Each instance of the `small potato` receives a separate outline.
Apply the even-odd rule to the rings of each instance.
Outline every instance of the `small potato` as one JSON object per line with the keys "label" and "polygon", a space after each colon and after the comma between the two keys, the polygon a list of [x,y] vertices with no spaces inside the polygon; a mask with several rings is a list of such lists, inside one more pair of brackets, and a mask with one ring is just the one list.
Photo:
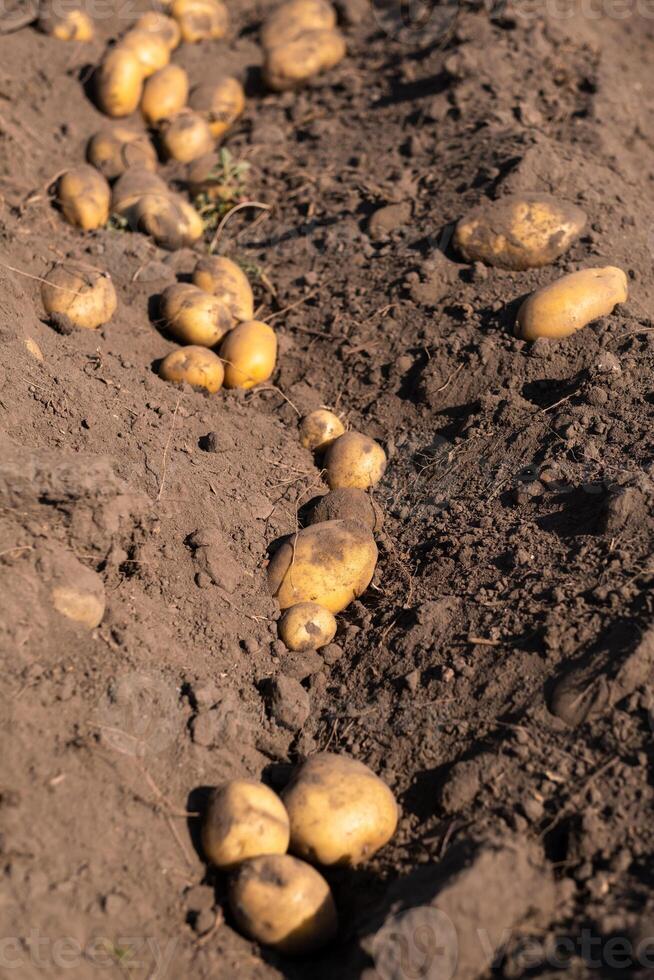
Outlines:
{"label": "small potato", "polygon": [[274,47],[267,51],[263,69],[264,79],[271,89],[281,91],[302,85],[314,76],[333,68],[342,60],[346,52],[345,40],[337,29],[307,31],[294,40]]}
{"label": "small potato", "polygon": [[144,80],[164,67],[170,62],[170,46],[162,35],[146,30],[135,28],[124,35],[117,46],[120,50],[127,50],[134,54],[140,63]]}
{"label": "small potato", "polygon": [[385,452],[376,441],[358,432],[347,432],[330,444],[324,458],[324,465],[327,481],[331,489],[350,487],[365,489],[378,483],[384,473],[387,461]]}
{"label": "small potato", "polygon": [[111,192],[108,182],[93,166],[81,165],[64,174],[58,182],[57,198],[63,214],[68,222],[86,231],[96,229],[105,225],[108,221],[111,197]]}
{"label": "small potato", "polygon": [[158,11],[152,10],[141,15],[135,23],[134,28],[160,36],[164,39],[170,51],[178,47],[181,40],[181,32],[178,24],[174,19]]}
{"label": "small potato", "polygon": [[354,521],[328,521],[310,526],[288,537],[272,557],[268,566],[268,584],[282,611],[299,603],[314,602],[334,613],[342,611],[369,586],[376,566],[378,551],[370,529]]}
{"label": "small potato", "polygon": [[69,41],[88,42],[94,39],[94,27],[93,22],[87,13],[81,9],[58,10],[56,3],[45,3],[41,8],[38,21],[38,27],[44,34],[63,41]]}
{"label": "small potato", "polygon": [[510,195],[495,201],[487,201],[476,208],[458,222],[454,236],[454,246],[466,260],[483,262],[489,265],[512,270],[523,270],[549,264],[566,251],[580,234],[586,223],[586,215],[580,208],[545,194]]}
{"label": "small potato", "polygon": [[340,419],[331,411],[324,409],[318,409],[304,417],[300,425],[300,442],[303,447],[319,453],[324,452],[333,441],[345,432],[344,426]]}
{"label": "small potato", "polygon": [[523,339],[533,341],[540,337],[557,339],[568,336],[600,317],[609,315],[616,304],[624,303],[628,297],[628,287],[627,276],[621,269],[609,266],[604,268],[594,268],[577,271],[537,290],[523,302],[518,313],[515,333]]}
{"label": "small potato", "polygon": [[252,290],[248,278],[241,268],[234,261],[222,256],[205,256],[198,260],[193,273],[193,281],[196,286],[220,299],[229,309],[234,319],[238,322],[252,320],[254,313],[254,300]]}
{"label": "small potato", "polygon": [[178,283],[168,287],[163,293],[161,306],[162,314],[169,332],[182,343],[211,347],[219,342],[232,325],[232,320],[229,310],[218,298],[208,294],[191,284]]}
{"label": "small potato", "polygon": [[167,157],[182,163],[187,163],[210,152],[213,146],[213,138],[208,124],[202,116],[190,110],[183,110],[172,117],[162,121],[159,130],[162,145]]}
{"label": "small potato", "polygon": [[157,155],[146,133],[131,129],[126,126],[119,125],[112,129],[104,129],[94,135],[89,142],[87,149],[87,160],[108,180],[113,180],[119,177],[130,167],[142,168],[152,172],[156,171],[157,163]]}
{"label": "small potato", "polygon": [[53,320],[67,326],[94,329],[110,321],[117,307],[117,296],[110,276],[70,263],[54,266],[45,278],[41,288],[41,294],[44,308]]}
{"label": "small potato", "polygon": [[109,116],[122,117],[130,115],[139,105],[143,89],[143,70],[140,62],[134,53],[124,48],[116,47],[108,52],[99,69],[96,81],[97,100],[100,109]]}
{"label": "small potato", "polygon": [[133,210],[134,220],[133,228],[152,237],[159,246],[171,251],[190,246],[202,236],[204,227],[201,217],[190,204],[179,195],[170,193],[163,197],[158,193],[145,195],[139,199]]}
{"label": "small potato", "polygon": [[180,112],[186,104],[188,98],[189,84],[187,73],[183,68],[175,64],[170,64],[154,74],[146,81],[141,102],[141,112],[148,123],[155,124]]}
{"label": "small potato", "polygon": [[288,855],[267,855],[254,858],[241,866],[230,886],[229,899],[231,910],[238,927],[249,937],[286,955],[303,955],[311,953],[324,946],[335,937],[338,927],[336,907],[328,884],[320,874],[311,866]]}
{"label": "small potato", "polygon": [[318,649],[330,643],[336,634],[337,624],[335,617],[330,611],[317,603],[311,602],[303,602],[290,607],[285,612],[279,621],[278,627],[280,638],[289,650],[296,652],[302,652]]}
{"label": "small potato", "polygon": [[202,829],[202,846],[206,857],[211,864],[223,870],[231,870],[246,860],[262,855],[285,854],[288,848],[290,832],[288,816],[284,806],[277,794],[263,784],[253,780],[241,779],[228,782],[213,791],[204,818]]}
{"label": "small potato", "polygon": [[336,28],[337,21],[336,12],[332,5],[325,0],[288,0],[272,12],[265,21],[261,33],[261,43],[264,49],[269,49],[296,39],[300,35],[305,32],[311,30]]}
{"label": "small potato", "polygon": [[392,792],[367,766],[349,757],[325,752],[312,756],[297,771],[282,795],[289,815],[291,828],[291,850],[307,860],[327,866],[336,865],[355,866],[368,859],[389,841],[395,832],[398,820],[398,807]]}
{"label": "small potato", "polygon": [[333,490],[321,498],[314,508],[310,517],[309,524],[313,524],[333,520],[354,520],[359,522],[374,531],[379,531],[383,526],[383,513],[381,509],[372,499],[368,493],[361,489],[348,487]]}
{"label": "small potato", "polygon": [[188,346],[172,352],[164,358],[159,369],[159,375],[162,379],[175,383],[186,383],[197,388],[204,388],[213,393],[218,391],[222,386],[224,375],[222,364],[216,354],[204,347],[196,346]]}
{"label": "small potato", "polygon": [[190,94],[189,102],[190,108],[202,116],[207,122],[214,140],[221,138],[243,112],[245,107],[245,94],[242,86],[238,80],[232,77],[226,76],[215,82],[202,84],[194,87]]}
{"label": "small potato", "polygon": [[226,37],[229,25],[229,15],[226,7],[222,0],[173,0],[170,13],[180,26],[182,39],[190,44],[205,40],[217,40]]}
{"label": "small potato", "polygon": [[277,340],[274,330],[266,324],[255,320],[249,320],[238,324],[226,337],[221,346],[220,355],[225,363],[225,387],[230,388],[241,388],[248,389],[270,378],[275,368],[277,351]]}

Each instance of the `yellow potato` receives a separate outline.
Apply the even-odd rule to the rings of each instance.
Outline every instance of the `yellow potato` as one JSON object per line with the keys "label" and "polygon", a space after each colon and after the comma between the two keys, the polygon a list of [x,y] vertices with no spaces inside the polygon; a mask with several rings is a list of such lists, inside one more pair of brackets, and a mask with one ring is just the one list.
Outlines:
{"label": "yellow potato", "polygon": [[95,629],[100,623],[104,615],[105,607],[104,593],[99,594],[95,591],[89,591],[79,584],[75,585],[55,587],[52,591],[52,599],[55,609],[67,618],[83,625],[90,629]]}
{"label": "yellow potato", "polygon": [[368,859],[389,841],[395,832],[398,820],[398,807],[392,792],[367,766],[349,757],[325,752],[312,756],[299,768],[282,795],[289,816],[291,828],[291,851],[307,860],[324,865],[357,865]]}
{"label": "yellow potato", "polygon": [[168,43],[162,35],[147,30],[134,28],[130,31],[118,42],[117,49],[126,50],[135,55],[141,66],[143,78],[147,78],[167,65],[170,60],[170,48]]}
{"label": "yellow potato", "polygon": [[567,337],[596,319],[611,313],[615,305],[626,302],[628,295],[628,283],[626,274],[619,268],[609,266],[604,268],[594,268],[577,271],[537,290],[524,301],[517,315],[516,334],[526,340],[535,340],[540,337],[551,338]]}
{"label": "yellow potato", "polygon": [[154,172],[157,166],[157,156],[155,150],[146,133],[131,129],[126,126],[119,125],[112,129],[104,129],[94,135],[89,142],[87,149],[87,160],[108,180],[113,180],[120,176],[130,167],[138,167]]}
{"label": "yellow potato", "polygon": [[193,281],[195,285],[204,291],[217,297],[228,307],[235,321],[245,321],[252,320],[254,313],[254,300],[252,290],[248,278],[241,268],[234,261],[222,256],[206,256],[199,259],[193,273]]}
{"label": "yellow potato", "polygon": [[170,12],[179,25],[183,40],[189,43],[194,43],[205,40],[215,40],[225,38],[229,25],[229,15],[226,7],[222,0],[173,0]]}
{"label": "yellow potato", "polygon": [[214,83],[204,83],[194,87],[190,94],[189,102],[190,108],[202,116],[207,121],[214,139],[221,138],[245,109],[245,94],[242,86],[236,78],[226,76]]}
{"label": "yellow potato", "polygon": [[107,180],[94,167],[84,164],[66,172],[58,181],[57,198],[63,214],[68,222],[84,230],[92,230],[103,226],[108,222],[111,197],[111,191]]}
{"label": "yellow potato", "polygon": [[129,115],[138,107],[143,89],[143,70],[140,62],[134,53],[124,48],[116,47],[108,52],[99,69],[96,82],[97,96],[99,108],[108,115],[114,117],[121,117]]}
{"label": "yellow potato", "polygon": [[224,372],[220,359],[212,351],[200,346],[188,346],[172,352],[164,358],[159,369],[159,374],[162,379],[175,383],[186,383],[197,388],[204,388],[213,393],[218,391],[222,387]]}
{"label": "yellow potato", "polygon": [[174,50],[179,44],[181,40],[181,32],[178,24],[174,19],[158,11],[152,10],[141,15],[137,20],[134,26],[137,29],[152,33],[162,37],[165,41],[170,51]]}
{"label": "yellow potato", "polygon": [[374,502],[368,493],[361,489],[348,487],[333,490],[321,498],[315,506],[310,516],[309,525],[331,520],[354,520],[360,522],[373,531],[379,531],[383,525],[383,514],[380,507]]}
{"label": "yellow potato", "polygon": [[268,568],[268,585],[273,596],[277,598],[280,608],[284,610],[299,603],[315,602],[334,613],[342,611],[369,586],[375,570],[378,552],[370,529],[355,521],[344,520],[326,522],[310,526],[288,537],[271,558]]}
{"label": "yellow potato", "polygon": [[156,196],[167,201],[170,195],[168,187],[163,179],[151,171],[140,166],[133,166],[125,170],[113,187],[111,206],[112,213],[131,219],[136,204],[146,195]]}
{"label": "yellow potato", "polygon": [[337,19],[335,10],[332,5],[325,0],[288,0],[272,12],[265,21],[261,33],[261,43],[264,49],[269,49],[296,39],[300,35],[308,30],[331,29],[336,27]]}
{"label": "yellow potato", "polygon": [[44,33],[59,40],[68,41],[88,42],[94,39],[94,27],[93,22],[87,13],[82,9],[60,10],[55,2],[51,2],[42,6],[39,14],[38,27]]}
{"label": "yellow potato", "polygon": [[172,117],[162,121],[159,130],[162,145],[167,156],[182,163],[187,163],[209,152],[213,146],[213,138],[208,124],[202,116],[190,110],[183,110]]}
{"label": "yellow potato", "polygon": [[300,441],[303,447],[316,452],[324,452],[333,441],[345,432],[345,428],[342,422],[334,413],[325,409],[319,409],[309,413],[300,423]]}
{"label": "yellow potato", "polygon": [[331,443],[326,452],[324,460],[327,482],[332,490],[347,487],[366,489],[376,484],[383,476],[386,466],[386,454],[380,445],[374,440],[358,432],[347,432]]}
{"label": "yellow potato", "polygon": [[308,81],[312,77],[335,67],[343,58],[346,52],[345,40],[340,32],[335,29],[307,31],[295,39],[267,50],[263,70],[264,79],[271,88],[278,91],[294,88]]}
{"label": "yellow potato", "polygon": [[508,195],[496,201],[487,201],[476,208],[458,222],[454,236],[454,246],[467,261],[479,261],[506,269],[521,270],[550,264],[568,249],[584,228],[587,216],[580,208],[545,194],[532,194]]}
{"label": "yellow potato", "polygon": [[162,314],[169,332],[177,339],[183,343],[208,347],[212,347],[219,342],[232,325],[232,320],[229,310],[218,298],[208,294],[191,284],[178,283],[168,287],[163,293],[161,305]]}
{"label": "yellow potato", "polygon": [[278,626],[280,638],[289,650],[299,652],[319,649],[332,641],[336,633],[337,623],[333,613],[317,603],[311,602],[302,602],[288,608],[280,619]]}
{"label": "yellow potato", "polygon": [[304,955],[318,950],[335,937],[338,926],[336,909],[329,886],[322,876],[311,866],[288,855],[267,855],[252,859],[241,866],[230,886],[229,898],[231,910],[238,927],[249,937],[286,955]]}
{"label": "yellow potato", "polygon": [[173,251],[191,245],[203,235],[204,227],[201,217],[190,204],[179,195],[170,193],[165,196],[157,194],[144,194],[137,202],[134,208],[133,228],[152,237],[160,247]]}
{"label": "yellow potato", "polygon": [[109,276],[72,263],[66,263],[54,267],[45,278],[41,288],[41,294],[44,308],[54,321],[58,320],[76,327],[94,329],[108,322],[116,311],[117,301],[115,289]]}
{"label": "yellow potato", "polygon": [[227,782],[213,791],[204,817],[202,829],[202,845],[205,856],[211,864],[223,870],[231,870],[246,860],[262,855],[285,854],[288,848],[290,832],[288,816],[281,800],[271,789],[261,783],[246,778]]}
{"label": "yellow potato", "polygon": [[267,324],[254,320],[249,320],[238,324],[226,337],[221,346],[220,355],[225,363],[225,386],[229,388],[241,388],[248,389],[270,378],[275,368],[277,351],[277,340],[274,331]]}
{"label": "yellow potato", "polygon": [[175,64],[170,64],[151,75],[145,84],[141,101],[141,111],[145,119],[151,124],[155,124],[180,112],[186,104],[188,96],[189,84],[187,73],[183,68]]}

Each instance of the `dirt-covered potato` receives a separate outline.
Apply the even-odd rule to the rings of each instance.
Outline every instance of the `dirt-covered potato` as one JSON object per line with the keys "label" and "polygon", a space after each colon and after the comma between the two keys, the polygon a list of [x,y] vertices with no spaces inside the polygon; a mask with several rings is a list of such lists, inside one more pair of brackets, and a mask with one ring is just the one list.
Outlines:
{"label": "dirt-covered potato", "polygon": [[339,418],[331,411],[324,409],[318,409],[305,416],[300,423],[300,441],[303,447],[315,452],[324,452],[333,441],[345,432],[345,427]]}
{"label": "dirt-covered potato", "polygon": [[334,613],[342,611],[370,585],[376,565],[378,552],[371,530],[356,521],[342,520],[312,525],[286,538],[268,564],[268,584],[271,592],[283,610],[300,603],[315,602]]}
{"label": "dirt-covered potato", "polygon": [[114,117],[122,117],[130,115],[138,107],[143,90],[143,71],[140,61],[133,52],[125,48],[115,47],[108,52],[99,68],[96,78],[96,95],[99,108],[108,115]]}
{"label": "dirt-covered potato", "polygon": [[138,60],[141,66],[143,78],[147,78],[164,67],[169,63],[171,50],[167,41],[162,35],[143,29],[134,28],[125,34],[117,45],[117,49],[130,51]]}
{"label": "dirt-covered potato", "polygon": [[515,333],[523,339],[533,341],[540,337],[551,338],[562,338],[570,335],[595,320],[611,313],[615,305],[626,302],[628,295],[628,283],[626,274],[620,268],[610,267],[585,269],[569,274],[554,282],[537,290],[523,302],[518,313]]}
{"label": "dirt-covered potato", "polygon": [[183,109],[187,102],[189,89],[189,80],[186,72],[181,66],[174,64],[169,64],[149,77],[145,84],[141,101],[141,112],[148,123],[153,124],[167,118],[172,117]]}
{"label": "dirt-covered potato", "polygon": [[398,807],[392,792],[384,782],[362,763],[349,757],[325,752],[313,756],[300,766],[282,795],[289,816],[291,828],[291,851],[307,860],[324,865],[357,865],[368,859],[389,841],[396,830],[398,819]]}
{"label": "dirt-covered potato", "polygon": [[288,848],[290,832],[288,816],[281,800],[270,788],[254,780],[238,779],[225,783],[212,792],[204,817],[202,828],[202,845],[205,856],[212,865],[223,870],[230,870],[248,859],[262,855],[285,854]]}
{"label": "dirt-covered potato", "polygon": [[173,0],[170,13],[179,25],[183,40],[189,43],[193,43],[205,40],[216,40],[226,37],[229,25],[229,16],[227,8],[221,0]]}
{"label": "dirt-covered potato", "polygon": [[84,164],[67,171],[59,180],[57,190],[57,199],[63,215],[69,223],[87,231],[104,226],[108,222],[111,197],[111,190],[105,177],[92,166]]}
{"label": "dirt-covered potato", "polygon": [[337,623],[332,612],[315,602],[303,602],[290,607],[284,613],[278,623],[279,636],[288,649],[295,652],[302,652],[319,649],[332,641],[336,633]]}
{"label": "dirt-covered potato", "polygon": [[217,81],[200,84],[192,89],[189,99],[189,107],[202,116],[207,122],[214,140],[223,136],[245,109],[245,94],[242,86],[236,78],[225,76]]}
{"label": "dirt-covered potato", "polygon": [[178,24],[174,19],[159,11],[151,10],[141,15],[137,20],[134,26],[135,29],[142,30],[162,37],[167,45],[170,51],[174,50],[179,44],[181,40],[181,31]]}
{"label": "dirt-covered potato", "polygon": [[168,158],[176,160],[182,163],[187,163],[210,152],[213,146],[213,138],[207,121],[200,115],[186,108],[173,116],[161,121],[159,131],[162,146]]}
{"label": "dirt-covered potato", "polygon": [[232,320],[229,310],[218,298],[204,292],[192,284],[176,283],[165,290],[162,296],[161,311],[168,332],[183,343],[208,347],[212,347],[219,342],[232,325]]}
{"label": "dirt-covered potato", "polygon": [[586,215],[579,207],[545,194],[532,193],[506,196],[495,201],[488,201],[475,208],[458,222],[454,236],[454,246],[465,259],[513,270],[522,270],[549,264],[566,251],[580,234],[586,223]]}
{"label": "dirt-covered potato", "polygon": [[172,352],[162,360],[159,370],[159,375],[162,379],[175,383],[186,383],[197,388],[204,388],[213,393],[219,390],[222,386],[224,375],[223,367],[220,359],[214,352],[204,347],[196,346],[188,346]]}
{"label": "dirt-covered potato", "polygon": [[366,491],[356,488],[346,487],[333,490],[321,498],[313,509],[308,524],[314,524],[332,520],[354,520],[360,522],[373,531],[379,531],[383,526],[383,512],[379,506]]}
{"label": "dirt-covered potato", "polygon": [[57,612],[72,621],[92,630],[99,626],[103,618],[105,610],[105,591],[103,581],[96,572],[77,561],[73,555],[67,556],[62,552],[54,564],[53,571],[54,575],[50,591],[52,603]]}
{"label": "dirt-covered potato", "polygon": [[202,236],[204,227],[201,216],[181,195],[170,193],[164,197],[158,194],[146,194],[138,200],[133,210],[134,218],[133,228],[152,237],[159,246],[171,251],[190,246]]}
{"label": "dirt-covered potato", "polygon": [[248,389],[270,378],[275,368],[277,352],[277,340],[274,330],[265,323],[254,320],[249,320],[240,323],[228,333],[220,348],[220,355],[225,363],[225,386],[229,388],[241,388]]}
{"label": "dirt-covered potato", "polygon": [[222,256],[205,256],[198,260],[193,273],[193,281],[196,286],[220,299],[229,309],[234,319],[239,322],[252,320],[254,313],[254,300],[251,286],[245,273],[234,261]]}
{"label": "dirt-covered potato", "polygon": [[113,186],[111,205],[112,213],[130,219],[132,210],[139,200],[146,195],[158,196],[162,198],[168,198],[170,192],[164,180],[150,170],[139,166],[133,166],[125,170]]}
{"label": "dirt-covered potato", "polygon": [[47,2],[41,6],[38,21],[38,27],[40,31],[47,35],[64,41],[90,42],[94,37],[94,27],[93,22],[87,13],[81,9],[65,9],[53,2]]}
{"label": "dirt-covered potato", "polygon": [[87,160],[108,180],[113,180],[119,177],[131,166],[155,172],[157,165],[157,157],[156,152],[146,133],[122,125],[118,125],[113,128],[107,128],[100,131],[91,138],[87,147]]}
{"label": "dirt-covered potato", "polygon": [[304,955],[318,950],[335,937],[338,926],[336,907],[328,884],[316,870],[306,863],[288,855],[267,855],[255,858],[242,864],[230,886],[229,897],[230,908],[238,927],[249,937],[286,955]]}
{"label": "dirt-covered potato", "polygon": [[306,31],[295,39],[276,46],[267,50],[263,70],[264,79],[270,88],[281,91],[301,85],[317,74],[327,71],[336,66],[345,57],[346,47],[343,35],[336,29]]}
{"label": "dirt-covered potato", "polygon": [[350,487],[364,489],[375,485],[383,476],[387,461],[385,452],[376,441],[358,432],[347,432],[331,443],[325,454],[323,463],[326,473],[327,482],[332,490],[339,488]]}
{"label": "dirt-covered potato", "polygon": [[260,37],[263,48],[268,49],[293,40],[306,31],[322,29],[331,29],[336,27],[337,19],[334,7],[326,0],[289,0],[275,9],[267,18],[262,28]]}
{"label": "dirt-covered potato", "polygon": [[117,307],[117,297],[112,281],[107,275],[74,263],[58,264],[48,273],[41,287],[42,302],[46,311],[55,324],[64,327],[76,327],[94,329],[110,321]]}

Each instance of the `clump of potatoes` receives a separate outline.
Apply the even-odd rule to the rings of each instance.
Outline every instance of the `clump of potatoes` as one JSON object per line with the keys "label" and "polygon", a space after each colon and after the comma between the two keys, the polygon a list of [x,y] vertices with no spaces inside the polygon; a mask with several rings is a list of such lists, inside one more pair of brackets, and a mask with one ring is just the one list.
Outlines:
{"label": "clump of potatoes", "polygon": [[557,339],[569,336],[598,318],[609,315],[616,305],[626,302],[628,295],[628,281],[623,269],[610,267],[585,269],[567,275],[556,281],[537,290],[526,299],[518,311],[516,326],[516,334],[523,339],[533,341],[539,338]]}
{"label": "clump of potatoes", "polygon": [[263,74],[268,85],[275,90],[281,91],[302,85],[314,76],[335,67],[345,56],[346,48],[344,37],[336,26],[336,15],[333,7],[325,0],[289,0],[273,12],[264,24],[261,33],[261,40],[265,55]]}

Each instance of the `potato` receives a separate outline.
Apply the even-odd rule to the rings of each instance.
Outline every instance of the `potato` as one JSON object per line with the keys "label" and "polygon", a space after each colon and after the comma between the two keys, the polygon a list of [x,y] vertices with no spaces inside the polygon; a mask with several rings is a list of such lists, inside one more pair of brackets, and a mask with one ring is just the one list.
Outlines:
{"label": "potato", "polygon": [[299,603],[315,602],[334,613],[342,611],[369,586],[376,566],[378,551],[370,529],[354,521],[342,520],[312,525],[288,537],[271,558],[268,568],[268,585],[273,596],[277,598],[280,608],[284,610]]}
{"label": "potato", "polygon": [[55,587],[52,591],[52,601],[56,610],[67,618],[83,625],[90,629],[95,629],[100,623],[104,615],[105,607],[104,594],[100,595],[94,591],[89,591],[82,586],[78,584],[76,585]]}
{"label": "potato", "polygon": [[57,264],[47,275],[40,289],[44,308],[54,322],[82,328],[94,329],[110,321],[117,307],[117,298],[113,284],[109,276],[73,263]]}
{"label": "potato", "polygon": [[357,865],[368,859],[389,841],[396,830],[398,819],[398,807],[392,792],[367,766],[347,756],[323,752],[309,758],[297,771],[282,795],[290,819],[291,831],[290,849],[296,854],[306,859],[326,866],[337,865]]}
{"label": "potato", "polygon": [[157,123],[163,119],[171,117],[183,109],[187,102],[189,87],[188,77],[186,71],[176,64],[169,64],[151,76],[145,84],[141,101],[141,112],[148,123],[153,124]]}
{"label": "potato", "polygon": [[285,854],[288,848],[290,832],[288,816],[281,800],[271,789],[261,783],[246,778],[227,782],[213,791],[204,817],[202,829],[202,845],[205,856],[212,865],[224,870],[232,869],[244,861],[262,855]]}
{"label": "potato", "polygon": [[143,78],[147,78],[167,65],[170,60],[170,48],[168,43],[162,35],[141,29],[132,29],[123,36],[116,47],[121,50],[126,50],[135,55],[141,66]]}
{"label": "potato", "polygon": [[219,342],[232,325],[232,319],[228,308],[217,298],[208,294],[191,284],[179,283],[167,287],[162,296],[161,309],[168,331],[177,339],[183,343],[211,347]]}
{"label": "potato", "polygon": [[361,489],[348,487],[333,490],[321,498],[315,506],[310,517],[309,524],[313,524],[333,520],[354,520],[359,522],[374,531],[379,531],[383,526],[383,513],[381,509],[372,499],[368,493]]}
{"label": "potato", "polygon": [[275,46],[267,51],[263,69],[264,80],[274,90],[281,91],[299,86],[314,76],[335,67],[343,58],[346,52],[345,40],[337,29],[307,31],[294,40]]}
{"label": "potato", "polygon": [[229,15],[226,7],[222,0],[173,0],[170,12],[179,25],[183,40],[190,43],[206,40],[216,40],[226,37],[229,25]]}
{"label": "potato", "polygon": [[57,191],[57,198],[63,214],[69,223],[87,231],[104,226],[108,222],[111,197],[111,192],[107,180],[92,166],[84,164],[68,171],[59,179]]}
{"label": "potato", "polygon": [[205,83],[194,87],[190,94],[189,102],[190,108],[199,114],[207,121],[213,138],[217,139],[223,136],[245,109],[245,94],[242,86],[238,80],[232,77],[226,76],[213,83]]}
{"label": "potato", "polygon": [[94,27],[93,22],[87,13],[81,9],[61,9],[56,3],[52,2],[42,5],[38,20],[38,28],[45,34],[60,40],[67,41],[90,42],[94,37]]}
{"label": "potato", "polygon": [[235,262],[223,256],[205,256],[198,260],[193,273],[193,281],[195,285],[206,292],[218,297],[229,309],[235,321],[245,321],[252,320],[254,315],[254,300],[252,290],[247,276]]}
{"label": "potato", "polygon": [[99,108],[108,115],[115,117],[129,116],[138,107],[143,89],[143,71],[140,61],[133,52],[116,46],[107,53],[99,69],[96,80],[96,91]]}
{"label": "potato", "polygon": [[324,0],[288,0],[272,12],[265,21],[261,33],[261,43],[265,50],[296,39],[301,34],[310,30],[335,28],[337,22],[336,13],[332,5]]}
{"label": "potato", "polygon": [[339,418],[329,410],[323,409],[318,409],[305,416],[300,423],[300,441],[303,447],[319,453],[325,451],[331,443],[345,432],[345,427]]}
{"label": "potato", "polygon": [[148,169],[138,166],[132,166],[124,171],[113,187],[111,205],[112,213],[131,219],[136,204],[146,195],[156,196],[167,200],[170,195],[168,187],[163,179]]}
{"label": "potato", "polygon": [[163,359],[159,369],[159,374],[162,379],[175,383],[180,383],[184,382],[196,388],[204,388],[213,393],[219,390],[222,386],[224,374],[222,363],[216,354],[204,347],[196,346],[188,346],[172,352]]}
{"label": "potato", "polygon": [[628,296],[627,276],[621,269],[609,266],[604,268],[594,268],[577,271],[537,290],[523,302],[518,313],[516,327],[516,334],[526,340],[535,340],[540,337],[553,338],[567,337],[596,319],[611,313],[615,305],[626,301]]}
{"label": "potato", "polygon": [[254,320],[249,320],[238,324],[226,337],[221,346],[220,355],[225,363],[225,386],[229,388],[241,388],[248,389],[270,378],[275,368],[277,351],[277,341],[275,333],[267,324]]}
{"label": "potato", "polygon": [[586,223],[586,215],[580,208],[545,194],[533,193],[507,196],[496,201],[488,201],[473,210],[458,222],[454,236],[454,246],[466,260],[483,262],[489,265],[514,270],[523,270],[549,264],[566,251],[582,231]]}
{"label": "potato", "polygon": [[232,913],[239,928],[249,937],[286,955],[303,955],[316,951],[335,937],[338,927],[336,907],[328,884],[316,870],[306,863],[288,855],[267,855],[254,858],[241,866],[230,886],[229,901]]}
{"label": "potato", "polygon": [[92,137],[87,147],[87,160],[108,180],[113,180],[119,177],[130,167],[142,168],[154,172],[157,166],[157,156],[155,150],[146,133],[131,129],[126,126],[119,125],[112,129],[103,129]]}
{"label": "potato", "polygon": [[204,227],[201,217],[190,204],[179,195],[170,193],[163,197],[159,193],[143,195],[137,202],[134,208],[134,230],[138,230],[152,237],[160,247],[173,251],[190,246],[202,236]]}
{"label": "potato", "polygon": [[134,28],[140,30],[152,33],[161,37],[164,39],[170,51],[174,50],[179,44],[181,40],[181,32],[178,24],[174,19],[158,11],[152,10],[143,14],[136,21]]}
{"label": "potato", "polygon": [[208,123],[199,114],[186,109],[167,119],[161,121],[159,130],[161,142],[167,157],[182,163],[187,163],[209,152],[213,146],[213,140]]}
{"label": "potato", "polygon": [[278,628],[280,638],[289,650],[296,652],[301,652],[319,649],[332,641],[336,633],[337,625],[336,620],[332,612],[317,603],[311,602],[303,602],[290,607],[285,612],[279,621]]}
{"label": "potato", "polygon": [[376,484],[383,476],[386,466],[386,454],[380,445],[374,440],[358,432],[347,432],[331,443],[326,452],[323,463],[326,473],[327,482],[331,489],[350,487],[365,489]]}

